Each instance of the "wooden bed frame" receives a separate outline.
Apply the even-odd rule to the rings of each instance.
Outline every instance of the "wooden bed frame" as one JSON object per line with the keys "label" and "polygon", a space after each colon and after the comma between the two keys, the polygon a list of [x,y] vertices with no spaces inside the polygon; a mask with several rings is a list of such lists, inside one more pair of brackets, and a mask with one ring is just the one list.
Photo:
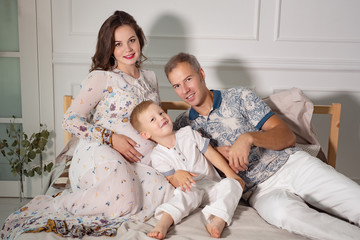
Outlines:
{"label": "wooden bed frame", "polygon": [[[330,125],[328,145],[328,152],[327,154],[328,164],[335,168],[336,164],[336,160],[337,152],[339,131],[341,110],[341,103],[333,103],[330,105],[314,105],[314,114],[326,114],[330,115]],[[162,107],[166,113],[169,110],[187,110],[190,106],[184,102],[180,101],[162,101]],[[63,100],[64,104],[64,114],[68,108],[71,104],[73,99],[71,95],[65,95]],[[72,136],[69,132],[65,131],[64,134],[64,140],[65,146]]]}

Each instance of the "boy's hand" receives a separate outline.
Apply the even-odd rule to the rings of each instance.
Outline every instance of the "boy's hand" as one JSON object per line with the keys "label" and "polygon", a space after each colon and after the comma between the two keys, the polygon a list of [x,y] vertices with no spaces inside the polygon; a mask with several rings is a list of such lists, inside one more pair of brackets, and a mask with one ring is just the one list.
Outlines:
{"label": "boy's hand", "polygon": [[197,176],[197,174],[182,170],[178,170],[172,175],[167,177],[167,178],[169,181],[175,188],[180,187],[182,191],[190,191],[192,184],[196,184],[193,178]]}
{"label": "boy's hand", "polygon": [[245,183],[241,177],[237,175],[234,171],[231,170],[226,173],[225,174],[227,178],[232,178],[238,181],[240,184],[243,190],[244,190],[245,186]]}
{"label": "boy's hand", "polygon": [[237,175],[235,175],[237,176],[233,178],[238,181],[240,184],[243,190],[245,189],[245,184],[244,180]]}

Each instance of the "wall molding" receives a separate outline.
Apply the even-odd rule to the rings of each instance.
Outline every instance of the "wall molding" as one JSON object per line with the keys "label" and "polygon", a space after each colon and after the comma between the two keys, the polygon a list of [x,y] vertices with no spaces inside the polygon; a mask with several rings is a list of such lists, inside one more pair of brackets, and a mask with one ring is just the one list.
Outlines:
{"label": "wall molding", "polygon": [[322,38],[307,36],[302,37],[286,36],[281,36],[281,29],[280,25],[281,21],[281,12],[282,4],[283,0],[277,0],[276,5],[275,21],[274,19],[275,24],[274,41],[291,42],[312,42],[333,43],[360,43],[360,39],[358,38]]}
{"label": "wall molding", "polygon": [[[325,93],[330,96],[334,94],[332,93],[343,94],[341,93],[348,94],[350,93],[355,94],[359,94],[360,97],[360,86],[359,89],[349,90],[340,90],[332,88],[326,87],[327,86],[323,87],[318,86],[316,87],[301,87],[301,89],[305,94],[306,95],[310,95],[320,93]],[[274,93],[280,92],[283,91],[288,90],[288,88],[275,88],[271,91]]]}
{"label": "wall molding", "polygon": [[64,53],[54,52],[53,55],[53,63],[56,64],[87,64],[91,63],[92,54],[88,53]]}
{"label": "wall molding", "polygon": [[[264,57],[241,59],[220,59],[214,58],[198,57],[199,62],[201,63],[203,67],[227,67],[265,69],[275,69],[310,70],[344,71],[360,71],[360,60],[340,59],[326,59],[304,58],[272,58]],[[53,53],[53,64],[78,64],[89,65],[91,62],[91,54],[85,53]],[[164,66],[167,62],[169,58],[167,57],[151,57],[149,56],[147,61],[143,64],[146,66]]]}

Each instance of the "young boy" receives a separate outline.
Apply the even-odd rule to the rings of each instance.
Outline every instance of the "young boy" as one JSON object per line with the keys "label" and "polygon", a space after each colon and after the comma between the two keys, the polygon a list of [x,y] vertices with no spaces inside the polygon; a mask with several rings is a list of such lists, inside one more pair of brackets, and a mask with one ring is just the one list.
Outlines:
{"label": "young boy", "polygon": [[[152,140],[158,144],[153,150],[151,157],[152,166],[165,176],[169,180],[178,171],[189,172],[178,182],[185,182],[189,181],[193,183],[191,187],[190,191],[182,191],[180,187],[176,188],[173,196],[168,202],[161,205],[156,209],[155,217],[160,220],[152,231],[147,234],[151,238],[164,239],[170,226],[179,222],[191,212],[202,205],[207,204],[202,211],[208,223],[206,227],[211,237],[219,238],[226,224],[230,225],[234,211],[241,197],[244,186],[244,182],[229,166],[225,159],[214,149],[209,144],[209,139],[203,138],[198,132],[193,130],[189,127],[182,128],[176,132],[173,131],[173,124],[169,116],[155,103],[151,101],[144,101],[134,108],[130,118],[130,122],[143,138]],[[222,180],[213,166],[206,161],[207,159],[228,177]],[[192,177],[195,177],[196,185]]]}

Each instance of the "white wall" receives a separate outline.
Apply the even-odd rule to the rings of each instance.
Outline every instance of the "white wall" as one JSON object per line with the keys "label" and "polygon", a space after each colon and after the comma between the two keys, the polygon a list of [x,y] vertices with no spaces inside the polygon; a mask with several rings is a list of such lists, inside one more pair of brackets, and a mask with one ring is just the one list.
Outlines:
{"label": "white wall", "polygon": [[[241,85],[253,88],[260,96],[266,96],[277,90],[295,87],[301,88],[316,104],[342,103],[342,114],[340,130],[340,139],[337,166],[337,170],[356,180],[360,180],[359,148],[360,144],[360,16],[357,12],[360,7],[360,2],[356,0],[298,0],[227,0],[219,1],[199,0],[195,1],[189,0],[178,1],[160,0],[149,1],[91,0],[52,0],[53,30],[53,49],[56,141],[57,154],[63,147],[61,123],[63,114],[62,96],[66,94],[76,95],[80,81],[86,77],[90,64],[90,59],[94,52],[97,32],[104,20],[117,9],[127,11],[135,17],[147,36],[148,42],[145,53],[149,59],[145,67],[156,71],[159,81],[161,95],[163,100],[176,100],[174,94],[163,73],[163,66],[170,57],[180,51],[189,52],[197,56],[206,73],[206,80],[209,88],[224,88]],[[321,135],[328,130],[328,121],[323,118],[315,119],[315,126]],[[326,136],[321,138],[323,145],[327,147]]]}

